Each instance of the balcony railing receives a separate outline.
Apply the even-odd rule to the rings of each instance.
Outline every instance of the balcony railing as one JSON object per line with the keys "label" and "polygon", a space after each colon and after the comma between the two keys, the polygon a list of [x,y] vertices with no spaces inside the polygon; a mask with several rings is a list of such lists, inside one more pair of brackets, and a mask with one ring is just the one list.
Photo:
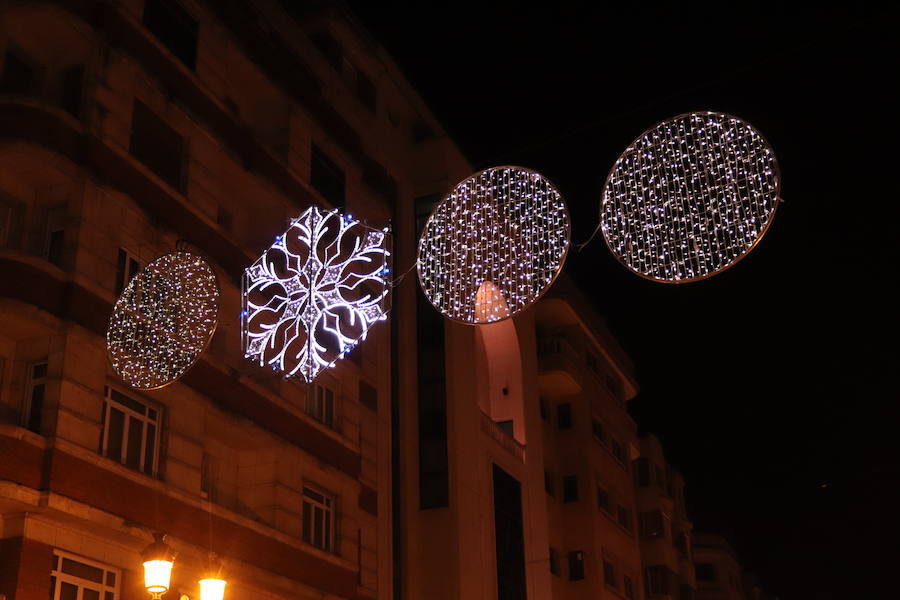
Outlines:
{"label": "balcony railing", "polygon": [[494,439],[500,445],[516,457],[520,461],[524,461],[524,454],[525,446],[521,444],[517,441],[496,422],[489,416],[482,412],[481,415],[481,430]]}

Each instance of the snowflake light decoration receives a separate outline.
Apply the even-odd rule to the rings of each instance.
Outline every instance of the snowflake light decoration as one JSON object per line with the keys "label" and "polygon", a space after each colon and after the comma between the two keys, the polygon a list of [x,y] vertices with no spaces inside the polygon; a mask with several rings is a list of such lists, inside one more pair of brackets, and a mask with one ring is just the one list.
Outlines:
{"label": "snowflake light decoration", "polygon": [[324,211],[312,206],[302,214],[243,275],[242,345],[246,358],[290,376],[298,376],[311,383],[322,370],[330,367],[365,337],[372,324],[386,318],[389,289],[390,236],[387,229],[375,230],[335,210]]}
{"label": "snowflake light decoration", "polygon": [[569,246],[570,223],[566,205],[556,188],[540,174],[522,167],[504,166],[481,171],[460,182],[435,208],[425,225],[419,241],[417,268],[420,282],[425,295],[438,311],[451,320],[468,324],[490,323],[511,317],[535,302],[549,287],[561,269]]}
{"label": "snowflake light decoration", "polygon": [[175,381],[187,371],[209,344],[217,325],[219,290],[216,276],[210,265],[201,257],[187,251],[175,251],[162,256],[150,263],[129,282],[115,304],[107,329],[107,352],[112,367],[125,383],[134,389],[147,390],[161,388]]}
{"label": "snowflake light decoration", "polygon": [[616,162],[605,184],[601,206],[601,226],[608,248],[629,270],[645,278],[665,283],[684,283],[707,278],[731,266],[748,254],[770,226],[779,201],[780,181],[774,152],[763,136],[747,123],[725,113],[701,112],[681,115],[663,122],[646,131],[631,144]]}

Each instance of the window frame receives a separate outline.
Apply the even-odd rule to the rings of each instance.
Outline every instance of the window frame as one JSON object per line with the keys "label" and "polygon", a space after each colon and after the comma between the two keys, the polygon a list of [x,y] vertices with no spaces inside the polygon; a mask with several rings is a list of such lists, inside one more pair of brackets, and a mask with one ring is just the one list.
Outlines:
{"label": "window frame", "polygon": [[[78,586],[75,600],[83,600],[85,586],[97,592],[99,600],[117,600],[120,595],[120,588],[122,577],[121,569],[56,548],[52,552],[54,557],[50,572],[51,582],[51,600],[60,600],[60,590],[63,582]],[[103,571],[103,583],[82,578],[62,571],[63,560],[68,560],[80,563]],[[115,576],[113,585],[108,584],[110,572]],[[111,592],[111,597],[106,595]]]}
{"label": "window frame", "polygon": [[[138,256],[127,248],[119,246],[116,257],[116,272],[114,284],[114,290],[117,296],[121,294],[131,281],[136,274],[141,270],[141,262]],[[131,271],[132,265],[136,267],[133,273]],[[124,263],[120,264],[123,257],[124,255]]]}
{"label": "window frame", "polygon": [[[26,370],[27,384],[25,390],[25,396],[23,402],[23,408],[21,418],[21,423],[23,427],[39,435],[42,422],[43,405],[46,400],[47,386],[49,379],[49,363],[47,358],[43,358],[27,363]],[[36,429],[32,427],[31,421],[34,414],[34,391],[37,386],[41,386],[42,392],[40,402],[41,406]],[[43,376],[39,377],[35,377],[35,369],[42,365],[45,369]]]}
{"label": "window frame", "polygon": [[[107,383],[104,387],[104,401],[101,425],[100,454],[135,472],[155,478],[158,476],[159,464],[161,452],[162,424],[163,411],[161,406],[135,397]],[[122,435],[122,444],[120,450],[120,457],[116,458],[109,455],[110,428],[110,418],[113,402],[118,406],[114,407],[124,414],[128,420],[123,424]],[[128,456],[128,442],[132,419],[137,419],[143,421],[141,449],[138,468],[134,469],[127,464]],[[146,472],[146,461],[148,424],[152,424],[154,428],[151,467],[150,473]],[[133,402],[145,406],[145,415],[140,415],[137,411],[113,398],[113,392],[120,394]],[[156,412],[156,418],[149,417],[151,410]]]}
{"label": "window frame", "polygon": [[[338,496],[319,486],[305,481],[301,488],[301,534],[300,538],[302,542],[325,552],[337,554],[337,514]],[[312,529],[308,533],[305,508],[307,504],[314,509],[318,506],[322,511],[323,517],[330,514],[330,526],[326,535],[325,531],[327,522],[323,522],[323,541],[321,546],[315,542],[315,528],[314,523],[315,513],[311,511],[310,525]],[[321,502],[308,495],[307,491],[322,497]]]}
{"label": "window frame", "polygon": [[[313,419],[331,429],[336,429],[337,419],[338,394],[333,387],[317,383],[311,386],[306,398],[305,411]],[[328,414],[328,398],[330,395],[331,412],[329,421]]]}

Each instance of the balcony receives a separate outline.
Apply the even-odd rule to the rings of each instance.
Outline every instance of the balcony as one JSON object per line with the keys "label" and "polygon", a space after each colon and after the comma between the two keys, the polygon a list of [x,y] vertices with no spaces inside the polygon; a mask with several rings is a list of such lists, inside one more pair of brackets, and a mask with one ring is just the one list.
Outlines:
{"label": "balcony", "polygon": [[539,369],[538,378],[541,395],[556,396],[576,394],[582,391],[581,381],[583,370],[583,359],[567,340],[561,336],[547,336],[538,338],[538,361]]}
{"label": "balcony", "polygon": [[525,446],[516,441],[500,424],[494,421],[485,413],[481,412],[481,430],[490,437],[502,447],[520,461],[524,461],[524,454]]}

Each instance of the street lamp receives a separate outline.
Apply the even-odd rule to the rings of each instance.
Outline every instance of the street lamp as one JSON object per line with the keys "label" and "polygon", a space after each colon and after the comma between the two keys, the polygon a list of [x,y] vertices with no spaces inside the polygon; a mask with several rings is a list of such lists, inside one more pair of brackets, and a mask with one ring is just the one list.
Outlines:
{"label": "street lamp", "polygon": [[223,600],[226,581],[221,578],[221,564],[216,555],[210,552],[208,559],[206,574],[206,578],[199,580],[200,592],[200,600]]}
{"label": "street lamp", "polygon": [[165,542],[165,535],[156,531],[154,535],[154,542],[147,546],[142,553],[144,572],[145,587],[154,600],[158,600],[168,591],[171,578],[171,573],[175,557],[173,550]]}

